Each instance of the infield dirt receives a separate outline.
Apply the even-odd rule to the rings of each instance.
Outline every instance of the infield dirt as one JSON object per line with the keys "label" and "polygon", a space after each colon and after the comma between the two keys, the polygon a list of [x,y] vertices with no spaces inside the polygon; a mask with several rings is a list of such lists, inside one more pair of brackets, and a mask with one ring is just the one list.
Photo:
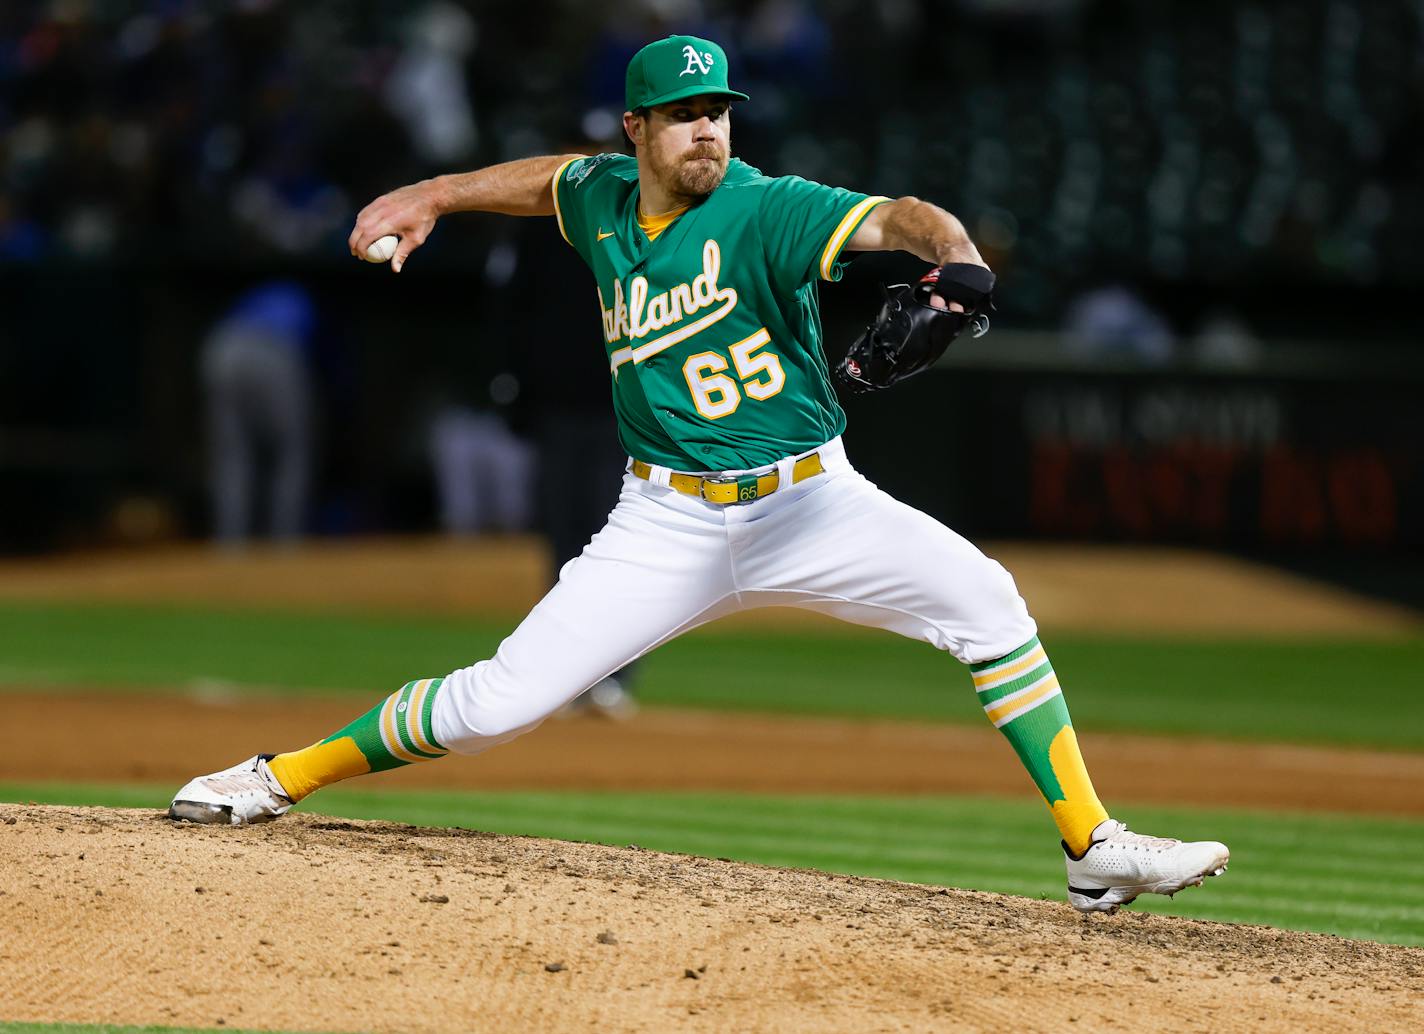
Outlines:
{"label": "infield dirt", "polygon": [[296,815],[270,826],[238,829],[176,826],[152,811],[0,805],[0,909],[7,935],[0,949],[3,1019],[343,1031],[644,1031],[1141,1030],[1416,1030],[1424,987],[1424,951],[1268,929],[1135,914],[1082,918],[1060,903],[771,868],[647,851]]}

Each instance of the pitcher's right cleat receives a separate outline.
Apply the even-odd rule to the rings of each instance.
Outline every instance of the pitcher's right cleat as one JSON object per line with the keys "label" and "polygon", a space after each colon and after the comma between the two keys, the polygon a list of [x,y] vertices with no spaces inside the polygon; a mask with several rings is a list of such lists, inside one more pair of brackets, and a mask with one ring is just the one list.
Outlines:
{"label": "pitcher's right cleat", "polygon": [[294,804],[266,763],[276,755],[265,754],[256,756],[228,769],[192,780],[177,793],[169,808],[168,817],[173,820],[208,824],[237,825],[272,821],[287,812]]}
{"label": "pitcher's right cleat", "polygon": [[1172,895],[1187,887],[1200,885],[1207,876],[1221,875],[1229,863],[1229,851],[1223,843],[1209,841],[1187,842],[1132,833],[1123,823],[1108,818],[1093,830],[1091,846],[1080,857],[1074,857],[1064,843],[1069,903],[1082,912],[1113,912],[1145,893]]}

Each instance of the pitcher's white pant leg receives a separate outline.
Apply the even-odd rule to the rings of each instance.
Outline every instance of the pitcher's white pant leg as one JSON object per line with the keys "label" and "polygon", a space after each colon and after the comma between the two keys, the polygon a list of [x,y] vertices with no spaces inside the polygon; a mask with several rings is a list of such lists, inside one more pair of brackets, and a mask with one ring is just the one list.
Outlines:
{"label": "pitcher's white pant leg", "polygon": [[579,556],[564,566],[557,584],[500,646],[494,657],[448,675],[432,709],[432,726],[438,743],[457,753],[474,754],[526,732],[596,682],[684,628],[691,627],[736,604],[722,513],[629,476],[609,522]]}
{"label": "pitcher's white pant leg", "polygon": [[880,627],[931,643],[969,664],[1000,657],[1031,639],[1037,628],[1008,571],[961,536],[929,516],[889,496],[852,470],[839,470],[825,477],[825,482],[773,508],[774,494],[761,514],[748,508],[741,525],[732,529],[734,569],[749,604],[787,604],[814,609],[854,623]]}

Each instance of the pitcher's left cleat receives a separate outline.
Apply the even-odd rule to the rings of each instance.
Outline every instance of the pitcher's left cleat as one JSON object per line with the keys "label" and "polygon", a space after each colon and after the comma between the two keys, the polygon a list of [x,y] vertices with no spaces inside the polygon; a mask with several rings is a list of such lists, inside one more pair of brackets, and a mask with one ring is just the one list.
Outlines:
{"label": "pitcher's left cleat", "polygon": [[237,825],[271,821],[286,813],[294,803],[268,767],[267,762],[276,755],[266,754],[256,756],[228,769],[192,780],[177,793],[169,808],[168,817],[173,820],[208,824]]}
{"label": "pitcher's left cleat", "polygon": [[1122,823],[1109,818],[1094,828],[1091,846],[1080,856],[1075,858],[1064,843],[1069,903],[1082,912],[1113,912],[1145,893],[1172,895],[1186,887],[1199,886],[1207,876],[1221,875],[1229,863],[1229,851],[1224,844],[1212,841],[1188,842],[1133,833]]}

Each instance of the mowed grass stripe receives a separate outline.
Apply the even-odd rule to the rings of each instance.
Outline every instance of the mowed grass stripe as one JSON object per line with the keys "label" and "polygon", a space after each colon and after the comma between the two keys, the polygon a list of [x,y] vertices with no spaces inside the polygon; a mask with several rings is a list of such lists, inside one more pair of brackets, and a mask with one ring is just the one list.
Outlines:
{"label": "mowed grass stripe", "polygon": [[[388,693],[414,676],[405,674],[413,667],[439,675],[492,652],[514,623],[483,620],[313,613],[165,605],[52,603],[0,601],[0,676],[10,683],[26,681],[77,683],[98,687],[155,689],[208,681],[259,694],[278,690]],[[64,643],[85,642],[85,656],[79,659]]]}
{"label": "mowed grass stripe", "polygon": [[[901,802],[872,799],[886,806],[880,823],[867,813],[850,820],[837,812],[838,799],[818,799],[821,808],[809,815],[756,811],[744,802],[730,815],[711,808],[690,813],[684,802],[642,797],[635,800],[605,800],[592,820],[563,801],[529,801],[503,821],[540,831],[555,824],[573,839],[602,840],[611,823],[616,823],[619,835],[633,842],[660,836],[676,836],[689,853],[717,855],[720,845],[732,841],[757,855],[799,857],[808,843],[819,843],[830,821],[835,825],[835,849],[817,852],[819,857],[835,864],[814,863],[813,867],[848,871],[877,863],[923,867],[926,871],[959,873],[987,854],[995,858],[993,871],[1010,876],[1038,876],[1043,866],[1017,862],[1024,846],[1054,836],[1047,809],[1025,816],[1022,823],[999,828],[974,828],[978,815],[952,822],[936,814],[936,801],[926,801],[914,822],[903,822],[894,814]],[[1375,858],[1368,850],[1343,857],[1306,855],[1320,860],[1301,864],[1300,837],[1281,837],[1290,849],[1263,848],[1250,833],[1235,837],[1216,831],[1199,835],[1238,844],[1244,835],[1252,844],[1251,864],[1277,867],[1289,863],[1292,875],[1276,877],[1281,887],[1297,892],[1324,895],[1340,902],[1369,904],[1378,901],[1378,882],[1399,870],[1399,846],[1390,840]],[[1424,903],[1423,879],[1416,886],[1396,886],[1392,899],[1402,905]],[[421,821],[439,822],[440,809],[437,805]],[[325,810],[314,800],[313,810]]]}
{"label": "mowed grass stripe", "polygon": [[[838,847],[847,858],[886,856],[887,851],[903,862],[940,858],[961,862],[985,851],[1001,858],[1037,839],[1054,835],[1047,810],[1031,804],[991,826],[979,825],[982,805],[963,806],[954,798],[817,797],[808,814],[787,814],[781,798],[743,796],[721,813],[712,803],[700,809],[680,795],[620,795],[602,799],[593,829],[617,821],[632,839],[652,828],[665,833],[735,837],[773,850],[784,844],[793,850],[806,839],[823,835],[828,822],[834,820]],[[1278,832],[1252,822],[1195,823],[1187,833],[1175,828],[1156,831],[1194,839],[1222,839],[1233,845],[1249,840],[1255,862],[1277,866],[1288,863],[1300,888],[1324,890],[1326,884],[1347,895],[1397,871],[1401,860],[1395,823],[1356,822],[1344,816],[1323,820],[1312,814],[1300,814]],[[540,830],[555,822],[569,829],[583,828],[583,797],[573,801],[556,796],[522,798],[517,812],[505,818]],[[1313,850],[1316,844],[1340,832],[1342,821],[1353,827],[1351,850],[1345,854]],[[1406,898],[1415,893],[1424,901],[1423,879],[1416,888],[1400,887],[1397,893]],[[1424,850],[1424,824],[1404,823],[1404,827],[1422,830],[1415,848]],[[904,836],[904,847],[886,841],[889,836]],[[1152,830],[1134,817],[1140,808],[1127,815],[1140,828]],[[316,798],[311,807],[324,810]]]}
{"label": "mowed grass stripe", "polygon": [[[443,674],[490,655],[515,622],[486,619],[265,611],[187,606],[88,604],[0,600],[0,686],[75,685],[121,690],[176,688],[215,684],[253,695],[350,693],[364,705],[415,677]],[[1418,672],[1424,669],[1424,635],[1390,641],[1107,637],[1043,634],[1078,728],[1346,744],[1424,750],[1424,695],[1417,692]],[[922,643],[848,626],[843,630],[721,631],[715,626],[669,643],[652,654],[642,667],[638,691],[647,704],[745,711],[983,722],[968,674],[956,661]],[[1351,686],[1368,692],[1372,707],[1359,708]],[[736,657],[737,679],[723,678],[727,657]]]}
{"label": "mowed grass stripe", "polygon": [[[928,850],[962,853],[1009,847],[1022,842],[1023,836],[1040,835],[1053,828],[1047,809],[1032,808],[989,829],[966,825],[977,818],[978,809],[945,804],[947,798],[818,797],[815,814],[787,816],[782,807],[761,807],[764,797],[742,796],[734,811],[715,818],[700,812],[689,813],[684,800],[657,796],[621,796],[608,800],[600,810],[600,818],[656,823],[659,828],[733,833],[772,832],[791,840],[823,831],[827,817],[834,817],[839,839],[849,847],[861,843],[883,847],[886,830],[902,829]],[[1345,871],[1369,872],[1390,870],[1398,866],[1398,848],[1393,841],[1368,838],[1371,823],[1367,822],[1346,861],[1333,854],[1318,854],[1310,873],[1324,875]],[[1299,853],[1317,838],[1336,831],[1343,816],[1321,822],[1313,812],[1294,815],[1290,829],[1249,834],[1258,849],[1274,858]],[[523,801],[523,815],[531,819],[577,819],[577,815],[562,798]],[[1224,834],[1205,831],[1200,836],[1220,840]]]}
{"label": "mowed grass stripe", "polygon": [[[723,794],[509,793],[404,793],[336,787],[313,798],[304,808],[317,813],[623,845],[633,843],[652,849],[1061,900],[1065,875],[1053,827],[1041,803],[1002,798],[836,798]],[[1234,850],[1228,876],[1174,899],[1141,899],[1140,907],[1157,912],[1236,922],[1250,922],[1410,944],[1424,944],[1424,878],[1411,861],[1424,854],[1424,823],[1349,816],[1298,816],[1250,812],[1135,808],[1126,818],[1147,832],[1225,840]],[[0,799],[163,808],[171,788],[0,786]],[[1321,843],[1330,846],[1324,856],[1354,875],[1347,879],[1317,872]],[[1385,865],[1375,849],[1386,845],[1393,851],[1394,866]]]}

